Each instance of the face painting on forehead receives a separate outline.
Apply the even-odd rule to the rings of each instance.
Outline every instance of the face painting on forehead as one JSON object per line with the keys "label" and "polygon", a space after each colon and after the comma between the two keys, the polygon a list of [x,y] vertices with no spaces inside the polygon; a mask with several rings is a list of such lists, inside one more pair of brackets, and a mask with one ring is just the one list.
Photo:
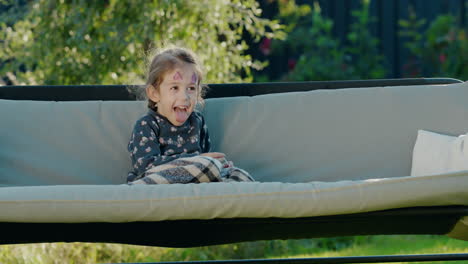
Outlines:
{"label": "face painting on forehead", "polygon": [[174,80],[183,80],[183,78],[180,72],[178,71],[174,74],[173,79]]}
{"label": "face painting on forehead", "polygon": [[197,76],[194,72],[191,79],[192,83],[196,83],[195,84],[199,81],[198,80]]}

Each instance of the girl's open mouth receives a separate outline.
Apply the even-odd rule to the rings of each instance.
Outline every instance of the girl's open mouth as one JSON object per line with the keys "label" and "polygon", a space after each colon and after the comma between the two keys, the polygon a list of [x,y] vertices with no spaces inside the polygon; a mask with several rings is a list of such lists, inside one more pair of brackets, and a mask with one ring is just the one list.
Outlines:
{"label": "girl's open mouth", "polygon": [[187,119],[189,115],[188,110],[188,106],[178,106],[174,107],[174,108],[176,119],[176,121],[180,123],[184,123]]}

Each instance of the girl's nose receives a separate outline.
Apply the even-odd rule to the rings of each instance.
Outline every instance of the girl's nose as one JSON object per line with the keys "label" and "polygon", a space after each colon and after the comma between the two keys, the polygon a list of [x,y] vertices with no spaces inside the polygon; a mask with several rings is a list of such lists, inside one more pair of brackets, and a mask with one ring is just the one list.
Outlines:
{"label": "girl's nose", "polygon": [[179,94],[180,98],[184,100],[188,101],[190,100],[190,96],[189,91],[181,91]]}

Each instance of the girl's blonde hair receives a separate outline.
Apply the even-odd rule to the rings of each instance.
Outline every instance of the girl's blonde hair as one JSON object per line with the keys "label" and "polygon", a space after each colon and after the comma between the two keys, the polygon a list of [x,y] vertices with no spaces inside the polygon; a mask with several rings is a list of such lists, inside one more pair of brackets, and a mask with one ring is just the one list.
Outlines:
{"label": "girl's blonde hair", "polygon": [[[187,63],[193,66],[198,77],[197,86],[198,95],[197,102],[203,105],[204,101],[203,100],[206,90],[206,86],[202,84],[203,74],[201,66],[196,55],[191,50],[179,47],[170,47],[172,48],[163,49],[156,52],[147,67],[146,81],[145,88],[152,89],[159,89],[159,85],[162,83],[164,75],[178,66],[183,63]],[[148,107],[152,109],[156,110],[156,103],[148,98]]]}

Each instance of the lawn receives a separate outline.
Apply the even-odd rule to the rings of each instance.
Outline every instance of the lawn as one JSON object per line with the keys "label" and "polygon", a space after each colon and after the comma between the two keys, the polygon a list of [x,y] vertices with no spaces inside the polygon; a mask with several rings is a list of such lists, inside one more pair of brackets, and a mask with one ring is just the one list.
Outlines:
{"label": "lawn", "polygon": [[[370,239],[365,238],[363,242],[359,242],[359,238],[357,238],[357,242],[348,247],[336,250],[321,250],[318,252],[310,254],[298,254],[290,257],[298,258],[309,257],[331,257],[354,256],[383,255],[419,254],[458,253],[468,253],[468,241],[457,240],[441,236],[408,236],[397,235],[393,236],[376,236]],[[404,263],[468,263],[468,260],[464,261],[430,262],[401,262]],[[285,256],[276,256],[279,257],[287,257]]]}
{"label": "lawn", "polygon": [[[217,246],[183,249],[177,249],[116,244],[86,243],[55,243],[12,245],[6,245],[0,246],[0,263],[22,264],[35,263],[41,264],[58,263],[91,263],[173,261],[204,260],[259,258],[293,258],[316,257],[356,256],[375,255],[424,254],[443,253],[468,253],[468,242],[453,239],[443,236],[399,236],[380,236],[303,240],[251,242]],[[468,261],[452,262],[432,262],[435,263],[468,263]]]}

